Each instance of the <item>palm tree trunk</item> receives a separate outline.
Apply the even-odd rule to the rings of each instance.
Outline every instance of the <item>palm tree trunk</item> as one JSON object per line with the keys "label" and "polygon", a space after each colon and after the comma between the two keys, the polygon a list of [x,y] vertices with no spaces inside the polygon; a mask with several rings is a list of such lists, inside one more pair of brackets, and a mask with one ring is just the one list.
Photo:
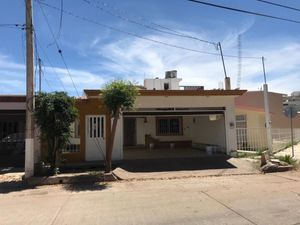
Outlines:
{"label": "palm tree trunk", "polygon": [[107,173],[111,172],[112,168],[111,161],[112,163],[112,154],[114,142],[114,140],[116,132],[117,125],[119,117],[119,108],[115,114],[114,114],[113,118],[113,122],[111,130],[111,136],[110,143],[108,147],[107,149],[106,147],[106,168],[105,172]]}

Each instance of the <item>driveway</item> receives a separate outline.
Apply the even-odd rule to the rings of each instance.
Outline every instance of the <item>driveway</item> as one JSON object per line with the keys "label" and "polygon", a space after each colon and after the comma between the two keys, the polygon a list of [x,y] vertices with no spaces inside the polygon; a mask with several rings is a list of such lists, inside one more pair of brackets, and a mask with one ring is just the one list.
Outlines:
{"label": "driveway", "polygon": [[249,174],[260,173],[252,160],[234,158],[224,155],[214,155],[212,156],[193,157],[185,158],[170,158],[148,159],[126,160],[119,163],[113,172],[120,180],[134,180],[157,179],[170,179],[186,177],[193,177],[216,176],[226,175]]}

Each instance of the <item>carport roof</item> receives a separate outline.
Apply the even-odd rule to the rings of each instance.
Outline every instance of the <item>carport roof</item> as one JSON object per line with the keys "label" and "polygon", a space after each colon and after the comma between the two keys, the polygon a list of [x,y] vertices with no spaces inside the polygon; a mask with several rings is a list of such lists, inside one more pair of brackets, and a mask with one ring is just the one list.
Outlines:
{"label": "carport roof", "polygon": [[154,108],[149,109],[145,108],[141,108],[133,110],[127,110],[123,111],[123,116],[162,116],[173,115],[171,116],[180,115],[204,115],[219,114],[223,114],[225,109],[227,108],[223,107],[202,107],[200,108],[160,108],[152,109]]}
{"label": "carport roof", "polygon": [[[247,90],[139,90],[140,95],[143,96],[239,96],[244,94]],[[101,92],[101,90],[93,89],[85,89],[84,92],[85,93],[87,97],[92,96],[99,96]]]}

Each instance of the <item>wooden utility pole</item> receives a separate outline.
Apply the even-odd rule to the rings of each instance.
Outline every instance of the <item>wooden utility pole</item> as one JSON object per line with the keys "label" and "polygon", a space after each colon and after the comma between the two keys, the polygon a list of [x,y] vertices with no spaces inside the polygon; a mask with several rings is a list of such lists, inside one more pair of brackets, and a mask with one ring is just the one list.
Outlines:
{"label": "wooden utility pole", "polygon": [[41,93],[42,85],[41,81],[42,71],[41,64],[41,60],[42,59],[38,58],[39,72],[39,93]]}
{"label": "wooden utility pole", "polygon": [[34,61],[33,38],[33,32],[32,9],[32,0],[25,0],[26,30],[26,128],[25,151],[25,178],[28,178],[34,175],[34,120],[33,116],[34,106]]}

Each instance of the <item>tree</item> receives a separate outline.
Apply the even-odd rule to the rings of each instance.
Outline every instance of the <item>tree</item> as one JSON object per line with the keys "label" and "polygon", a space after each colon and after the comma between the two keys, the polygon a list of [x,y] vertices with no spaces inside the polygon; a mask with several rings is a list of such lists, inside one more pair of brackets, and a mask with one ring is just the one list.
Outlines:
{"label": "tree", "polygon": [[106,84],[105,87],[101,93],[102,98],[105,105],[109,111],[111,116],[113,119],[113,123],[111,129],[111,137],[109,146],[106,149],[106,172],[111,172],[111,166],[113,146],[116,130],[117,125],[120,114],[123,109],[128,109],[133,108],[136,98],[138,94],[138,90],[136,86],[132,82],[123,80],[115,80],[110,83]]}
{"label": "tree", "polygon": [[40,129],[41,133],[40,139],[47,145],[47,163],[49,163],[53,169],[57,167],[57,157],[59,153],[61,153],[62,149],[65,148],[71,136],[71,131],[70,126],[75,120],[77,116],[77,110],[75,107],[75,98],[69,96],[64,92],[56,92],[52,93],[41,93],[37,95],[35,105],[35,111],[34,113],[36,122]]}

